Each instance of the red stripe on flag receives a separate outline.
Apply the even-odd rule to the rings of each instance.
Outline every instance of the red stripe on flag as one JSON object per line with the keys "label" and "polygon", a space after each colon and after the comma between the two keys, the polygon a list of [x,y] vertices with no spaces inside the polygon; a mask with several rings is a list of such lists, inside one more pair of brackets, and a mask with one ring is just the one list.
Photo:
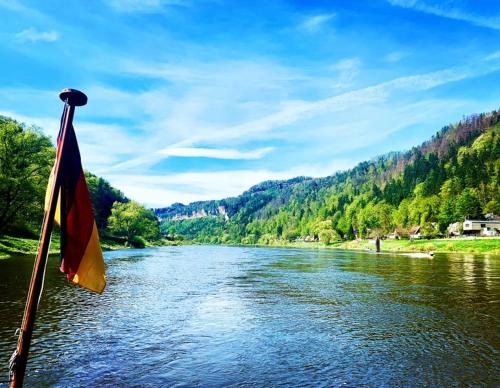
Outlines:
{"label": "red stripe on flag", "polygon": [[66,224],[65,245],[63,250],[64,256],[61,263],[61,271],[67,274],[69,280],[72,280],[77,271],[90,239],[94,223],[92,205],[86,181],[82,170],[80,170],[80,175],[73,190],[70,189],[66,192],[73,194],[73,198],[68,198],[66,203],[71,206],[66,209]]}

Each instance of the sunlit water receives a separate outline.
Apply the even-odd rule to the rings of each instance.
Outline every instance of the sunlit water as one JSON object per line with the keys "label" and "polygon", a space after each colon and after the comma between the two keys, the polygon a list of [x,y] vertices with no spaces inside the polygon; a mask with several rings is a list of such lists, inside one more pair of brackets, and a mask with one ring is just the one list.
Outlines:
{"label": "sunlit water", "polygon": [[[176,385],[228,386],[310,385],[319,386],[405,386],[500,385],[499,353],[500,337],[500,257],[461,255],[452,256],[438,255],[433,259],[419,259],[400,256],[331,251],[200,246],[185,246],[154,249],[106,252],[108,286],[103,296],[95,295],[67,284],[64,276],[58,272],[56,258],[50,260],[28,367],[27,386],[167,386]],[[0,381],[7,381],[7,363],[16,343],[15,330],[20,324],[33,258],[0,259]]]}

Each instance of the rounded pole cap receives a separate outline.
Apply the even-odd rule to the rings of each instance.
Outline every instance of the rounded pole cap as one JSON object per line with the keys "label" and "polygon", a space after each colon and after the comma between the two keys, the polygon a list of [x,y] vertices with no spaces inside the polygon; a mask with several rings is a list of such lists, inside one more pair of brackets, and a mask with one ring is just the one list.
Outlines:
{"label": "rounded pole cap", "polygon": [[74,106],[83,106],[87,104],[88,99],[86,95],[82,92],[78,90],[69,88],[64,88],[59,94],[60,99],[64,102],[67,102],[69,105]]}

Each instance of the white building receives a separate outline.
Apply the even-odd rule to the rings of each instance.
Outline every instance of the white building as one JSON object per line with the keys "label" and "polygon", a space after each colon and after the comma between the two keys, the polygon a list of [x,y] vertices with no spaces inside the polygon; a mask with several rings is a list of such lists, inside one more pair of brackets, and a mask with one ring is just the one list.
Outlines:
{"label": "white building", "polygon": [[495,236],[499,234],[500,228],[500,220],[465,220],[463,224],[463,229],[464,233],[469,234],[479,234],[487,236]]}

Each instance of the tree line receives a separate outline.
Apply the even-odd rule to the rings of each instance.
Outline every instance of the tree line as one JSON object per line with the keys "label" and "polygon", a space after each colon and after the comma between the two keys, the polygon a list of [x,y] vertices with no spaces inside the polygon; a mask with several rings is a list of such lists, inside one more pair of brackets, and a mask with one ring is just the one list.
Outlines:
{"label": "tree line", "polygon": [[[40,128],[23,124],[9,118],[0,116],[0,236],[7,235],[31,238],[37,238],[44,211],[44,201],[48,179],[55,157],[55,148],[49,138],[43,134]],[[102,237],[117,240],[138,247],[143,247],[148,242],[154,241],[160,238],[159,225],[156,217],[152,211],[129,199],[105,180],[88,172],[84,172],[93,204],[96,223]]]}

